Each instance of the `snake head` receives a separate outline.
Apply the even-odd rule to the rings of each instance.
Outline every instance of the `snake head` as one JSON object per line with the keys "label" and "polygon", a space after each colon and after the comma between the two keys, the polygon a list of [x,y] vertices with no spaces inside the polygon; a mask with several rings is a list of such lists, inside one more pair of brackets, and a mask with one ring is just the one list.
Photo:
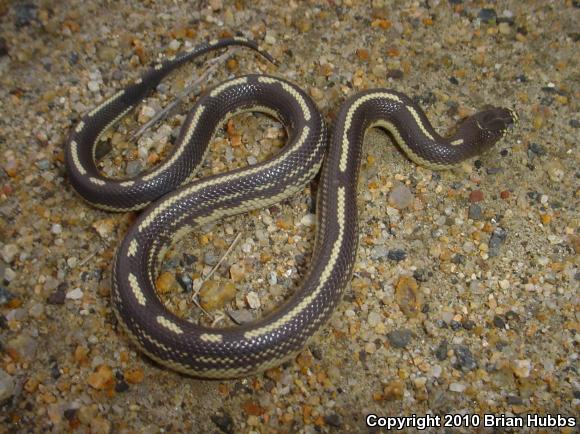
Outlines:
{"label": "snake head", "polygon": [[518,119],[517,115],[512,109],[492,107],[492,108],[479,112],[469,118],[469,121],[474,122],[477,127],[486,140],[496,141],[503,137],[504,135],[514,127]]}

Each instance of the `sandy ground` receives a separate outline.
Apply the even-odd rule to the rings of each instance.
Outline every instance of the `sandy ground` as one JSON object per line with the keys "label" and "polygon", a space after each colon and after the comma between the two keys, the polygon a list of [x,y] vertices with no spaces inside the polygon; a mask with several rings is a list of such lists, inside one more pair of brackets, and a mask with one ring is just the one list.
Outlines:
{"label": "sandy ground", "polygon": [[[366,432],[365,415],[496,415],[557,414],[578,418],[580,403],[578,375],[578,253],[580,246],[578,231],[578,49],[580,11],[578,1],[382,1],[330,0],[325,2],[217,0],[186,5],[171,1],[0,1],[0,402],[0,432]],[[514,108],[521,118],[518,127],[487,154],[452,171],[436,173],[407,161],[384,132],[369,132],[360,182],[360,246],[355,275],[332,319],[296,359],[260,375],[234,381],[202,381],[175,374],[144,359],[117,326],[109,298],[112,255],[135,215],[113,214],[91,208],[72,191],[64,171],[63,144],[70,129],[81,116],[136,77],[156,59],[209,39],[238,33],[256,40],[281,63],[277,67],[240,48],[207,85],[212,87],[227,77],[250,72],[271,73],[292,81],[307,90],[330,121],[345,98],[365,88],[386,87],[405,92],[418,101],[439,131],[448,132],[459,120],[490,104]],[[235,297],[210,315],[217,325],[260,317],[290,296],[308,269],[313,239],[313,183],[291,200],[194,232],[168,254],[158,287],[169,308],[186,317],[208,321],[193,304],[191,286],[202,282],[236,237],[240,240],[206,284],[219,292],[237,285]],[[199,61],[176,74],[103,140],[102,171],[112,176],[132,175],[163,160],[174,142],[188,105],[132,143],[127,136],[173,98],[202,67]],[[285,142],[283,126],[265,117],[249,115],[237,117],[217,139],[200,177],[257,162],[271,155]],[[483,421],[469,417],[466,421],[482,428]]]}

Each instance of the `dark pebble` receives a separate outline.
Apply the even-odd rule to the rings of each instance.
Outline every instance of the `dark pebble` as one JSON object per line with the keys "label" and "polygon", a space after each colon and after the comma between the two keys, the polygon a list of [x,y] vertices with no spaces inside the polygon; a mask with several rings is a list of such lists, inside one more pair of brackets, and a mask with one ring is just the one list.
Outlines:
{"label": "dark pebble", "polygon": [[458,265],[461,264],[465,264],[466,260],[466,258],[464,255],[460,254],[456,254],[451,258],[451,262]]}
{"label": "dark pebble", "polygon": [[504,341],[498,341],[495,346],[498,351],[502,351],[504,348],[508,346],[508,343]]}
{"label": "dark pebble", "polygon": [[242,310],[227,311],[228,315],[237,325],[241,325],[246,324],[251,322],[255,320],[254,316],[251,311],[250,311],[246,309],[240,309]]}
{"label": "dark pebble", "polygon": [[405,329],[399,329],[388,333],[387,336],[390,344],[395,348],[405,348],[409,343],[415,334],[411,330]]}
{"label": "dark pebble", "polygon": [[178,273],[176,277],[177,282],[178,282],[185,292],[189,293],[193,291],[193,282],[190,276],[186,273]]}
{"label": "dark pebble", "polygon": [[427,270],[423,268],[422,268],[415,270],[413,273],[413,277],[419,282],[426,282],[432,274]]}
{"label": "dark pebble", "polygon": [[495,257],[499,255],[499,249],[504,243],[507,237],[507,231],[501,227],[497,227],[493,232],[490,238],[489,243],[489,257]]}
{"label": "dark pebble", "polygon": [[4,38],[0,37],[0,57],[8,54],[8,46],[6,41]]}
{"label": "dark pebble", "polygon": [[481,206],[477,204],[471,204],[468,209],[468,218],[474,220],[481,220],[483,215]]}
{"label": "dark pebble", "polygon": [[460,368],[470,371],[476,368],[477,364],[474,357],[469,348],[463,345],[455,345],[454,352],[457,359],[457,363]]}
{"label": "dark pebble", "polygon": [[15,298],[15,296],[9,291],[5,288],[1,286],[0,287],[0,305],[4,305],[11,301],[11,300]]}
{"label": "dark pebble", "polygon": [[471,320],[463,320],[461,324],[462,324],[462,327],[466,330],[472,330],[475,326],[475,322]]}
{"label": "dark pebble", "polygon": [[527,194],[528,198],[536,202],[539,202],[541,197],[540,193],[539,193],[535,191],[528,191]]}
{"label": "dark pebble", "polygon": [[224,433],[229,434],[234,434],[234,422],[232,417],[229,414],[225,413],[224,414],[214,415],[210,416],[210,418],[215,425]]}
{"label": "dark pebble", "polygon": [[502,168],[498,167],[492,167],[486,169],[486,173],[489,175],[494,175],[502,172],[503,170]]}
{"label": "dark pebble", "polygon": [[515,81],[519,82],[520,83],[524,83],[528,82],[528,79],[526,75],[522,74],[519,75],[515,77]]}
{"label": "dark pebble", "polygon": [[123,379],[119,380],[118,380],[115,385],[115,391],[118,393],[123,393],[129,390],[129,384]]}
{"label": "dark pebble", "polygon": [[461,322],[454,320],[452,320],[449,325],[450,325],[450,328],[455,331],[460,329],[461,328],[462,328]]}
{"label": "dark pebble", "polygon": [[50,361],[49,359],[50,365],[50,369],[51,377],[56,380],[57,379],[62,375],[59,368],[58,363],[58,361],[53,357],[51,357]]}
{"label": "dark pebble", "polygon": [[400,249],[393,249],[389,251],[387,256],[390,260],[394,261],[399,262],[403,260],[407,257],[407,253],[404,250]]}
{"label": "dark pebble", "polygon": [[403,71],[398,69],[391,69],[387,71],[387,78],[400,79],[402,79],[404,75]]}
{"label": "dark pebble", "polygon": [[434,353],[436,357],[439,361],[443,361],[447,358],[448,348],[448,341],[444,339],[440,342]]}
{"label": "dark pebble", "polygon": [[523,401],[519,396],[518,396],[511,395],[507,396],[507,403],[510,405],[520,405],[524,402]]}
{"label": "dark pebble", "polygon": [[324,359],[323,358],[323,352],[318,347],[314,346],[310,346],[310,351],[315,359],[320,360]]}
{"label": "dark pebble", "polygon": [[503,149],[500,151],[500,155],[503,157],[505,157],[509,155],[509,153],[508,149]]}
{"label": "dark pebble", "polygon": [[444,329],[448,328],[448,324],[443,320],[441,319],[437,319],[435,323],[437,327]]}
{"label": "dark pebble", "polygon": [[78,63],[79,57],[78,53],[73,51],[69,54],[68,59],[69,64],[72,66],[76,65]]}
{"label": "dark pebble", "polygon": [[30,25],[32,21],[36,20],[37,14],[37,6],[30,2],[16,3],[14,8],[15,16],[15,27],[19,28]]}
{"label": "dark pebble", "polygon": [[495,315],[493,319],[493,323],[495,327],[502,329],[505,329],[506,325],[506,323],[504,319],[500,316],[499,315]]}
{"label": "dark pebble", "polygon": [[198,261],[198,258],[194,255],[186,253],[184,253],[183,258],[184,263],[187,265],[192,265]]}
{"label": "dark pebble", "polygon": [[64,283],[59,284],[56,290],[49,295],[47,299],[47,303],[53,305],[62,305],[65,303],[66,291],[68,287],[67,283],[62,282]]}
{"label": "dark pebble", "polygon": [[339,428],[340,426],[341,428],[341,421],[340,416],[335,413],[331,413],[333,414],[325,415],[324,418],[324,422],[328,425]]}
{"label": "dark pebble", "polygon": [[[6,317],[5,319],[4,315],[0,314],[0,329],[7,329],[8,327]],[[0,352],[2,352],[2,345],[0,341]]]}
{"label": "dark pebble", "polygon": [[78,410],[74,408],[69,408],[71,409],[66,409],[63,414],[65,418],[69,421],[72,421],[76,419],[77,414]]}
{"label": "dark pebble", "polygon": [[575,399],[580,399],[580,389],[578,390],[574,390],[573,395]]}
{"label": "dark pebble", "polygon": [[478,18],[482,21],[488,23],[493,22],[497,20],[497,14],[494,8],[483,8],[479,11],[478,16]]}
{"label": "dark pebble", "polygon": [[457,85],[459,84],[459,82],[456,77],[453,76],[449,78],[449,80],[452,84]]}
{"label": "dark pebble", "polygon": [[483,162],[480,160],[475,160],[474,163],[474,167],[477,169],[481,169],[479,168],[483,167]]}
{"label": "dark pebble", "polygon": [[539,144],[533,142],[528,145],[528,158],[531,159],[535,156],[543,156],[547,153],[544,147]]}
{"label": "dark pebble", "polygon": [[108,141],[100,141],[97,145],[95,151],[95,158],[97,161],[101,159],[107,155],[112,149],[112,144]]}
{"label": "dark pebble", "polygon": [[569,124],[571,127],[576,129],[580,127],[580,121],[576,119],[571,119],[569,122]]}

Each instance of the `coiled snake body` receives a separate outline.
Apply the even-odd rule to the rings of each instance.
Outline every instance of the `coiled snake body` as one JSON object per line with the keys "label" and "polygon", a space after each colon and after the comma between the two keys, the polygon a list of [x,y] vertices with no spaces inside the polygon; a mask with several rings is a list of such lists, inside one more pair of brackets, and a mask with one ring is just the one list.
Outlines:
{"label": "coiled snake body", "polygon": [[[262,75],[247,75],[224,82],[199,99],[188,115],[172,154],[159,166],[133,179],[114,180],[103,177],[96,167],[94,152],[99,136],[136,105],[168,73],[185,62],[209,50],[235,44],[258,48],[252,41],[238,37],[202,44],[185,53],[156,65],[132,85],[119,92],[83,117],[71,134],[66,147],[66,164],[71,183],[84,199],[100,208],[117,211],[135,210],[147,207],[131,227],[117,251],[113,272],[113,305],[119,322],[139,348],[154,360],[177,371],[204,378],[227,378],[244,376],[275,366],[299,352],[308,340],[329,318],[351,276],[357,252],[356,189],[363,137],[370,127],[379,127],[387,130],[410,159],[421,165],[443,170],[485,151],[501,138],[517,118],[510,109],[495,108],[480,112],[463,122],[451,138],[442,138],[434,131],[421,109],[403,94],[384,89],[361,92],[348,99],[338,114],[328,149],[325,123],[314,103],[301,89],[283,79]],[[210,221],[276,203],[299,190],[318,173],[324,157],[324,162],[318,194],[316,241],[310,270],[301,286],[285,304],[267,317],[241,327],[216,329],[193,324],[175,316],[162,305],[155,292],[155,279],[166,249],[185,234]],[[258,111],[274,116],[287,128],[288,142],[274,158],[256,165],[196,181],[192,178],[216,130],[227,118],[243,111]]]}

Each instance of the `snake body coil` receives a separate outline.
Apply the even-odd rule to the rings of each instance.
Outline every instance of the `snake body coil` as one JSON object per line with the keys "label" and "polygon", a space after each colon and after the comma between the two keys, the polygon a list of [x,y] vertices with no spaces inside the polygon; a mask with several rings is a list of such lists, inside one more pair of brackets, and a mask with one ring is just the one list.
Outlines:
{"label": "snake body coil", "polygon": [[[310,98],[295,85],[275,77],[256,75],[238,77],[215,87],[195,104],[186,120],[174,151],[160,166],[134,179],[117,181],[105,178],[97,171],[93,151],[100,135],[138,103],[165,75],[186,61],[211,49],[237,44],[258,48],[244,37],[203,44],[150,70],[137,82],[117,94],[84,117],[72,133],[66,148],[67,168],[72,185],[87,201],[100,208],[123,211],[148,207],[131,227],[117,252],[113,273],[113,303],[119,322],[140,349],[156,361],[177,371],[204,378],[227,378],[244,376],[277,365],[296,354],[330,316],[351,276],[357,250],[356,189],[364,133],[371,127],[379,127],[388,131],[407,155],[416,163],[437,169],[448,168],[493,146],[516,120],[515,114],[507,109],[495,108],[478,113],[462,123],[455,135],[447,139],[441,138],[433,129],[421,109],[403,94],[383,89],[362,92],[346,100],[338,114],[329,148],[324,120]],[[318,194],[316,242],[310,270],[302,285],[286,303],[267,317],[237,328],[209,328],[193,324],[175,316],[164,307],[156,295],[154,282],[166,249],[180,237],[207,222],[278,202],[299,190],[318,172],[326,151]],[[259,111],[276,117],[288,130],[288,142],[276,157],[261,164],[192,182],[191,178],[216,130],[229,117],[243,111]]]}

